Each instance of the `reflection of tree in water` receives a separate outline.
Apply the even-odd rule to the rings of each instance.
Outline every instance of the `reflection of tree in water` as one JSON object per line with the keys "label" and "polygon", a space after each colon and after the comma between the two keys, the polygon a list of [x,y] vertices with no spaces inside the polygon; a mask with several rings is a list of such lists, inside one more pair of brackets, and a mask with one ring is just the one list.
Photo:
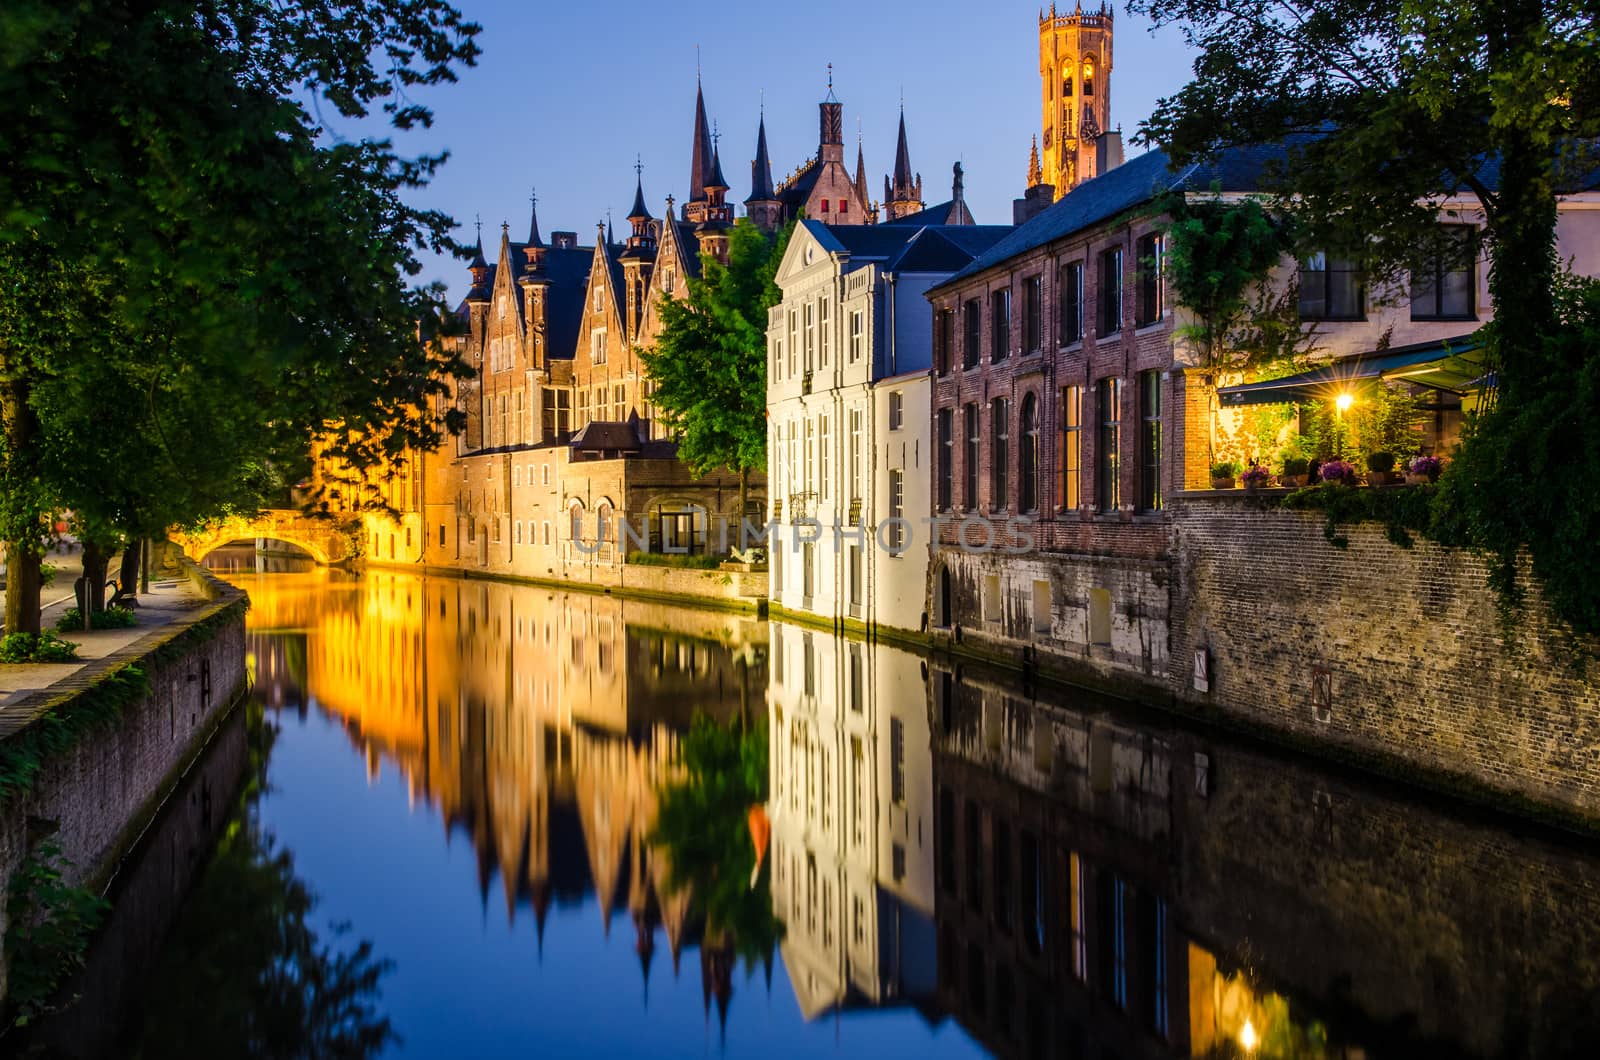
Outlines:
{"label": "reflection of tree in water", "polygon": [[374,958],[371,943],[363,940],[352,948],[339,945],[349,925],[333,925],[324,941],[311,922],[317,899],[295,875],[291,854],[278,848],[255,818],[254,801],[264,786],[265,763],[275,729],[252,717],[254,771],[239,806],[166,947],[144,1007],[138,1055],[145,1057],[268,1057],[357,1058],[373,1056],[398,1039],[378,1007],[381,979],[393,968],[390,960]]}
{"label": "reflection of tree in water", "polygon": [[741,957],[749,968],[758,960],[769,967],[783,928],[773,915],[763,837],[762,864],[757,872],[757,851],[753,837],[752,808],[764,805],[768,790],[768,739],[765,719],[748,725],[737,719],[724,726],[699,714],[682,742],[682,778],[662,788],[651,842],[665,849],[670,867],[666,890],[675,894],[687,886],[695,913],[704,917],[705,927],[702,949],[708,992],[714,992],[725,1015],[733,960]]}

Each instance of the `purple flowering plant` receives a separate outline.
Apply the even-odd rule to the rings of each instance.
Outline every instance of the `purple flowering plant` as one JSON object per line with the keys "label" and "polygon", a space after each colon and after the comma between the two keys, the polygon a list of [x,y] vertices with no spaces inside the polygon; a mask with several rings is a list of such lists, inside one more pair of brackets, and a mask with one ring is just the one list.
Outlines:
{"label": "purple flowering plant", "polygon": [[1356,469],[1352,464],[1342,460],[1334,459],[1321,465],[1320,472],[1324,482],[1352,484],[1356,475]]}
{"label": "purple flowering plant", "polygon": [[1409,469],[1412,474],[1419,475],[1425,475],[1431,480],[1436,480],[1442,470],[1443,464],[1442,460],[1435,456],[1418,456],[1411,461]]}
{"label": "purple flowering plant", "polygon": [[1244,471],[1241,476],[1243,484],[1247,487],[1258,487],[1268,484],[1270,480],[1270,472],[1265,468],[1258,465],[1254,465]]}

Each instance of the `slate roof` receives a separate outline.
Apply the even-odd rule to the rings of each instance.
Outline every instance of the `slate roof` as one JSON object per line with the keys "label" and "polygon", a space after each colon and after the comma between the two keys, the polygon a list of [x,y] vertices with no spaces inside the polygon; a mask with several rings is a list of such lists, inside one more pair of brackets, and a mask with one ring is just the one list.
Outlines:
{"label": "slate roof", "polygon": [[[594,250],[592,246],[576,246],[569,248],[548,247],[545,251],[542,273],[550,283],[546,306],[547,318],[547,349],[550,357],[570,359],[575,351]],[[513,284],[527,273],[526,243],[511,242],[509,246]],[[484,288],[487,293],[493,291],[498,268],[497,264],[486,266],[488,274]],[[464,299],[456,311],[463,320],[468,319],[467,304]]]}
{"label": "slate roof", "polygon": [[976,223],[963,200],[952,199],[898,219],[883,221],[884,225],[892,226],[963,225],[972,225]]}
{"label": "slate roof", "polygon": [[943,273],[956,271],[1009,234],[1013,229],[1009,226],[932,225],[919,229],[903,249],[886,267],[892,271],[904,273]]}
{"label": "slate roof", "polygon": [[880,261],[885,269],[904,272],[946,272],[956,270],[1012,232],[1010,226],[929,225],[918,228],[905,225],[875,225],[831,226],[808,218],[802,223],[824,248],[833,253],[848,253],[853,262]]}
{"label": "slate roof", "polygon": [[[1289,145],[1308,142],[1314,133],[1290,138],[1287,144],[1256,145],[1223,149],[1211,160],[1189,164],[1174,172],[1164,151],[1152,150],[1078,186],[938,287],[952,285],[1000,263],[1107,220],[1168,190],[1204,191],[1214,187],[1227,192],[1254,192],[1274,189],[1274,168],[1286,160]],[[1500,175],[1499,158],[1486,157],[1476,174],[1490,189],[1498,188]],[[1600,188],[1600,166],[1584,178],[1575,179],[1581,188]]]}
{"label": "slate roof", "polygon": [[568,444],[571,449],[588,452],[613,451],[638,452],[642,447],[634,427],[627,422],[591,421],[573,435]]}

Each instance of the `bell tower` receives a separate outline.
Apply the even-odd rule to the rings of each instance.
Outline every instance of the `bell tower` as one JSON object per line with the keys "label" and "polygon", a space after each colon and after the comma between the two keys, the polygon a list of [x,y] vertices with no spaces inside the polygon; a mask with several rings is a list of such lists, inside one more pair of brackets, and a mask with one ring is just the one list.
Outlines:
{"label": "bell tower", "polygon": [[1057,200],[1080,183],[1098,175],[1101,167],[1096,140],[1113,127],[1110,122],[1110,77],[1112,65],[1114,11],[1103,3],[1097,11],[1085,13],[1080,5],[1069,14],[1058,14],[1054,3],[1047,14],[1041,14],[1039,25],[1042,114],[1042,183],[1052,185]]}

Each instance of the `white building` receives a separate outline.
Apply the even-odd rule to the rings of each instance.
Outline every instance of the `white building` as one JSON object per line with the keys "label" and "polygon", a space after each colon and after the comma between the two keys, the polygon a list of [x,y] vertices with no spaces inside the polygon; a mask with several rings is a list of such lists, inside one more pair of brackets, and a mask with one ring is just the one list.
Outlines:
{"label": "white building", "polygon": [[931,472],[932,313],[923,293],[961,268],[1011,230],[1001,226],[895,224],[831,227],[805,220],[797,225],[776,275],[783,299],[769,311],[768,458],[771,518],[782,525],[770,558],[770,600],[778,611],[849,626],[919,631],[925,624]]}
{"label": "white building", "polygon": [[786,926],[781,952],[803,1014],[808,1021],[836,1008],[885,1005],[930,999],[936,989],[934,803],[929,717],[920,656],[782,622],[770,626],[769,749],[772,891],[774,913]]}

